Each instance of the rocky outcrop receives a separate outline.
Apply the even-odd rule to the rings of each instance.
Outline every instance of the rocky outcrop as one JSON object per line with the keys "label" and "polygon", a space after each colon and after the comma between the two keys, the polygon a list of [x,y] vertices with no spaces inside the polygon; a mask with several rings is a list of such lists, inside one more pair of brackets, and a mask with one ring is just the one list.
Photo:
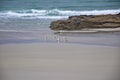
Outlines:
{"label": "rocky outcrop", "polygon": [[50,28],[53,30],[79,30],[84,29],[88,28],[86,29],[93,28],[115,28],[120,27],[120,13],[115,15],[109,15],[111,14],[107,15],[93,15],[95,16],[91,15],[87,16],[88,15],[75,16],[71,16],[66,20],[61,20],[55,21],[51,23]]}

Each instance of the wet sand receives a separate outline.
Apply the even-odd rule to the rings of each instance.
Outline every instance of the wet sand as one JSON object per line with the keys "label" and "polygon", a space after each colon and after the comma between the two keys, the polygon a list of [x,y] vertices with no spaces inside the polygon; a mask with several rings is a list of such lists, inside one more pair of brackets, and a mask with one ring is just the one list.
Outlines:
{"label": "wet sand", "polygon": [[35,44],[10,44],[0,45],[0,80],[120,80],[119,74],[120,72],[120,62],[119,64],[120,58],[120,47],[105,46],[95,45],[88,45],[72,44],[68,44],[58,43],[60,44],[54,43],[42,43],[38,44],[33,43]]}

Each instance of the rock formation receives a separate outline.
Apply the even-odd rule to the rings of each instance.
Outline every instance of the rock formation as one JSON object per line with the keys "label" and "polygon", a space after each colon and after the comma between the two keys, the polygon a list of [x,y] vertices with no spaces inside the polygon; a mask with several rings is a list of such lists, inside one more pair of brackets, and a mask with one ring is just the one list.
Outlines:
{"label": "rock formation", "polygon": [[93,28],[115,28],[120,27],[120,12],[119,14],[113,15],[110,14],[106,15],[93,15],[95,16],[91,15],[87,15],[75,16],[71,16],[66,20],[61,20],[55,21],[51,23],[50,28],[53,30],[79,30],[84,29],[88,28],[86,29]]}

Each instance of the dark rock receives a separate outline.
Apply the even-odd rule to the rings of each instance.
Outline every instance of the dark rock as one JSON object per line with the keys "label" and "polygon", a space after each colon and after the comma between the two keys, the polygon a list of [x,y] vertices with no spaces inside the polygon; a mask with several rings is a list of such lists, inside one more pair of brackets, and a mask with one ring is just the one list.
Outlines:
{"label": "dark rock", "polygon": [[75,16],[71,16],[66,20],[61,20],[55,21],[51,23],[50,28],[53,30],[79,30],[87,28],[115,28],[120,27],[120,12],[119,14],[113,15],[107,14],[109,15],[93,15],[95,16],[91,15],[87,16],[88,15]]}

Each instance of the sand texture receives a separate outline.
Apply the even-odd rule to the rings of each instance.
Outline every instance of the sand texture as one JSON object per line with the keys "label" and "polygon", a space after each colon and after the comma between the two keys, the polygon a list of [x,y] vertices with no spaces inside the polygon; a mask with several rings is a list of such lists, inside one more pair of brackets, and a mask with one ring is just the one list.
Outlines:
{"label": "sand texture", "polygon": [[120,47],[103,46],[87,45],[67,44],[56,44],[52,43],[48,44],[42,43],[40,44],[12,44],[0,45],[0,80],[120,80],[119,73],[120,73],[119,68],[120,70],[120,63],[119,65],[120,57]]}

